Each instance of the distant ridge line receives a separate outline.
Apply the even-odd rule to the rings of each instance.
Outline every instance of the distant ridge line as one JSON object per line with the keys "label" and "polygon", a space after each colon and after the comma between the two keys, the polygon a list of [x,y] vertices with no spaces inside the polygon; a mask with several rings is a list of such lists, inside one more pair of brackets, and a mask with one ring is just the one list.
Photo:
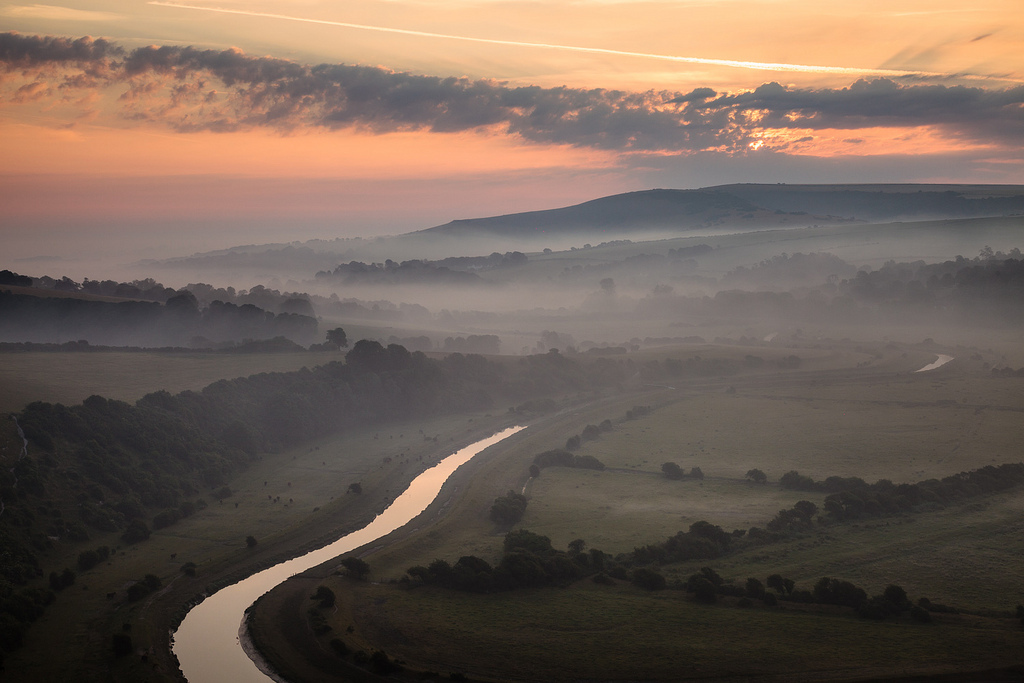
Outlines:
{"label": "distant ridge line", "polygon": [[597,198],[571,206],[486,217],[458,220],[409,234],[421,236],[450,236],[483,235],[526,238],[545,234],[659,232],[676,234],[711,228],[760,229],[810,223],[841,223],[853,221],[883,221],[1006,216],[1024,213],[1024,185],[904,184],[865,184],[729,184],[696,189],[655,189],[634,191]]}

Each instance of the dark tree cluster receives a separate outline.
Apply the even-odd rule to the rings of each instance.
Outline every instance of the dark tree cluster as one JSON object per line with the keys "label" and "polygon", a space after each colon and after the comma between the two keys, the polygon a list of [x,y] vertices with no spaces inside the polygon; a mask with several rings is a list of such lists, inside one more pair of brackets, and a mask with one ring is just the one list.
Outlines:
{"label": "dark tree cluster", "polygon": [[916,605],[911,602],[903,588],[892,583],[879,595],[869,597],[865,590],[848,581],[831,577],[823,577],[815,583],[813,590],[796,589],[794,581],[776,573],[768,576],[764,583],[753,577],[747,578],[743,586],[727,582],[710,567],[703,567],[699,572],[690,576],[683,586],[698,602],[715,603],[720,595],[739,598],[738,606],[749,606],[753,600],[760,600],[767,606],[776,606],[779,601],[840,606],[852,609],[862,618],[877,620],[896,618],[909,613],[911,619],[923,623],[931,622],[931,612],[956,612],[944,605],[935,605],[926,598],[921,598]]}
{"label": "dark tree cluster", "polygon": [[438,266],[447,267],[459,270],[487,270],[507,268],[524,265],[529,262],[529,258],[521,252],[514,251],[503,253],[493,252],[487,256],[453,257],[445,258],[435,262]]}
{"label": "dark tree cluster", "polygon": [[500,526],[506,527],[510,527],[520,521],[527,507],[527,497],[510,490],[506,495],[495,499],[489,514],[490,519]]}
{"label": "dark tree cluster", "polygon": [[574,541],[567,553],[552,548],[550,538],[522,529],[507,533],[503,545],[503,555],[498,565],[494,567],[479,557],[463,556],[453,565],[442,559],[436,559],[428,567],[416,566],[407,570],[407,574],[416,582],[464,591],[486,593],[513,590],[520,588],[550,586],[563,586],[586,576],[594,575],[604,569],[606,555],[599,550],[592,549],[588,552],[582,551],[582,541]]}
{"label": "dark tree cluster", "polygon": [[31,277],[18,274],[6,269],[0,271],[0,285],[4,285],[24,287],[31,287],[33,284],[33,280]]}
{"label": "dark tree cluster", "polygon": [[958,501],[1008,490],[1024,484],[1024,463],[1008,463],[997,466],[988,466],[939,479],[931,479],[912,484],[896,484],[884,479],[870,485],[858,477],[831,477],[819,482],[792,470],[779,479],[782,487],[796,490],[827,492],[823,505],[827,518],[833,521],[843,521],[868,516],[882,516],[952,504]]}
{"label": "dark tree cluster", "polygon": [[316,317],[292,313],[275,314],[251,304],[238,304],[215,301],[201,310],[194,295],[187,291],[177,293],[162,304],[156,301],[128,300],[116,302],[66,297],[44,297],[0,291],[0,339],[13,342],[61,342],[69,340],[85,340],[99,345],[160,347],[189,345],[211,347],[224,342],[282,337],[304,344],[312,342],[318,329]]}
{"label": "dark tree cluster", "polygon": [[677,463],[671,462],[662,463],[661,469],[662,473],[669,479],[674,480],[680,480],[685,478],[689,478],[703,481],[704,475],[700,467],[692,467],[689,473],[686,473]]}
{"label": "dark tree cluster", "polygon": [[651,406],[647,406],[637,405],[628,410],[625,417],[628,420],[636,419],[649,414],[652,412]]}
{"label": "dark tree cluster", "polygon": [[104,545],[99,547],[94,550],[86,550],[80,553],[77,559],[78,568],[82,571],[86,571],[107,560],[110,556],[111,552],[109,547]]}
{"label": "dark tree cluster", "polygon": [[1019,378],[1024,377],[1024,367],[1015,370],[1009,367],[1002,368],[992,368],[991,373],[993,377],[1014,378]]}
{"label": "dark tree cluster", "polygon": [[699,521],[692,524],[686,532],[680,531],[661,543],[638,546],[630,553],[616,558],[616,560],[628,565],[668,564],[697,559],[709,559],[719,557],[729,550],[733,536],[718,526],[705,521]]}
{"label": "dark tree cluster", "polygon": [[147,574],[143,579],[130,585],[127,590],[127,594],[128,600],[134,602],[142,599],[154,591],[158,590],[162,585],[161,579],[157,576],[153,574]]}
{"label": "dark tree cluster", "polygon": [[534,457],[533,464],[542,469],[549,467],[566,467],[583,469],[604,470],[605,465],[592,455],[576,455],[565,449],[553,449],[538,454]]}
{"label": "dark tree cluster", "polygon": [[772,532],[795,531],[805,530],[812,527],[814,516],[818,510],[817,505],[810,501],[800,500],[792,508],[780,511],[766,526],[768,530]]}
{"label": "dark tree cluster", "polygon": [[[584,442],[599,439],[601,434],[612,430],[613,426],[610,420],[605,419],[599,425],[587,424],[581,433],[568,438],[565,447],[566,451],[578,450]],[[597,469],[603,469],[603,465],[602,467]]]}
{"label": "dark tree cluster", "polygon": [[495,335],[469,335],[465,337],[460,336],[456,337],[446,337],[443,342],[442,350],[449,353],[453,352],[496,355],[500,353],[500,338]]}
{"label": "dark tree cluster", "polygon": [[384,285],[407,284],[434,284],[486,286],[487,282],[472,272],[456,270],[428,261],[416,259],[400,262],[388,259],[382,264],[353,261],[346,264],[340,264],[331,271],[320,271],[315,274],[315,279],[345,284],[363,284]]}

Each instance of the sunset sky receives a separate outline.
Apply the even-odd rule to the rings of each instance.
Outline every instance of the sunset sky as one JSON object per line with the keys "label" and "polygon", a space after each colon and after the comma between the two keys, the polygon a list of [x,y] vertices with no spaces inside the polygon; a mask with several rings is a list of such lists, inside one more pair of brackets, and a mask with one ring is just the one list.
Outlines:
{"label": "sunset sky", "polygon": [[406,232],[464,218],[562,206],[617,192],[657,187],[692,188],[732,182],[1024,182],[1024,5],[1019,0],[814,2],[799,0],[618,1],[300,0],[95,0],[52,5],[0,1],[0,229],[8,259],[1,266],[37,275],[29,257],[90,251],[121,255],[178,255],[239,244]]}

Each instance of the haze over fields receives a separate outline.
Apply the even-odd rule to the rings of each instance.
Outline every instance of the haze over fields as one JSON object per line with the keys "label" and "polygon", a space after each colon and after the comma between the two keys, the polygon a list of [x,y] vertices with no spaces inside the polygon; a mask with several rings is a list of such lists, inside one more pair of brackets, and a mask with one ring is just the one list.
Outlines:
{"label": "haze over fields", "polygon": [[[264,681],[249,657],[256,647],[283,679],[489,680],[881,680],[901,676],[1020,680],[1024,650],[1024,462],[1024,22],[1020,0],[813,2],[809,0],[363,0],[74,0],[57,5],[0,0],[0,486],[0,680]],[[504,430],[511,435],[433,488],[403,527],[275,586],[257,603],[193,610],[210,593],[365,526],[435,462]]]}

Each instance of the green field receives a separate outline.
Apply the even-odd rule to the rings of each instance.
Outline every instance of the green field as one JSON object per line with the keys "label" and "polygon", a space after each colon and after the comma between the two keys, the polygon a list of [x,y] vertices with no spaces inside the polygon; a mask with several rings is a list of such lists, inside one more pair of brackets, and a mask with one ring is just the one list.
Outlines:
{"label": "green field", "polygon": [[[606,587],[584,580],[571,586],[481,596],[428,587],[410,590],[394,584],[410,566],[472,554],[497,563],[505,532],[487,518],[491,503],[508,490],[525,491],[530,501],[519,527],[549,536],[557,549],[576,538],[613,555],[662,540],[702,519],[730,530],[764,526],[775,513],[804,498],[821,506],[825,494],[783,490],[777,479],[792,468],[819,481],[833,475],[912,482],[1020,459],[1024,380],[992,377],[983,364],[997,362],[1000,352],[942,348],[957,360],[929,374],[912,372],[935,358],[938,346],[833,342],[774,348],[715,345],[668,347],[631,354],[634,364],[696,357],[733,363],[738,369],[721,376],[635,377],[618,389],[559,398],[558,412],[529,418],[530,428],[494,452],[462,468],[420,520],[374,544],[367,554],[373,584],[333,576],[336,561],[272,591],[255,612],[255,634],[276,665],[299,680],[319,680],[340,663],[306,626],[309,593],[325,581],[340,598],[331,633],[368,652],[379,649],[406,661],[410,670],[461,671],[486,680],[741,678],[756,674],[787,680],[845,680],[997,668],[1023,662],[1024,632],[1008,615],[1024,598],[1024,493],[1005,493],[938,510],[815,528],[773,544],[741,546],[721,558],[657,567],[672,584],[708,564],[736,583],[778,572],[809,589],[820,576],[838,576],[877,594],[889,583],[974,614],[938,615],[933,624],[864,621],[833,607],[737,607],[734,597],[703,607],[679,589],[648,593],[621,581]],[[80,575],[29,631],[25,646],[7,657],[8,680],[46,680],[57,676],[83,680],[173,680],[178,673],[166,653],[167,631],[182,606],[198,594],[359,526],[387,504],[420,470],[460,446],[507,424],[512,417],[496,406],[492,414],[477,413],[349,431],[264,458],[231,481],[232,496],[160,532],[144,543],[126,547],[116,534],[94,534],[87,545],[118,547],[109,561]],[[307,365],[325,355],[37,354],[8,354],[7,377],[33,377],[58,400],[75,401],[76,391],[131,399],[160,387],[198,388],[220,377]],[[527,472],[534,456],[607,419],[613,428],[577,451],[602,460],[605,471],[547,468],[534,480]],[[154,648],[146,661],[127,657],[110,666],[109,635],[128,623],[137,648]],[[164,589],[138,604],[124,600],[126,586],[150,572],[162,578]],[[46,557],[46,571],[74,565],[82,544],[58,544]],[[664,461],[702,469],[705,479],[667,480],[660,471]],[[774,362],[794,353],[803,359],[799,369],[778,370]],[[744,477],[751,467],[766,471],[770,482],[758,486]],[[11,422],[3,428],[5,454],[17,449]],[[625,413],[638,404],[652,406],[650,414],[628,420]],[[735,365],[751,354],[765,359],[761,367]],[[53,362],[66,362],[68,373],[45,375]],[[185,561],[199,565],[195,579],[179,571]],[[344,493],[354,480],[363,484],[362,497]],[[244,547],[249,533],[260,541],[254,549]]]}
{"label": "green field", "polygon": [[[975,668],[979,651],[986,653],[989,668],[1019,662],[1024,633],[981,619],[950,618],[928,624],[866,622],[846,614],[794,608],[741,608],[728,599],[716,606],[697,605],[678,591],[645,592],[628,585],[602,587],[585,582],[566,590],[529,590],[485,596],[460,594],[428,588],[409,590],[369,585],[351,589],[350,602],[337,612],[340,627],[350,620],[360,629],[351,646],[387,644],[388,655],[408,662],[411,669],[464,672],[474,680],[677,680],[803,675],[804,680],[853,679],[926,671],[936,673]],[[346,639],[344,627],[337,634]]]}
{"label": "green field", "polygon": [[[498,419],[481,414],[405,423],[384,428],[354,431],[309,443],[255,463],[230,483],[234,494],[219,504],[207,495],[208,507],[189,518],[156,532],[144,543],[125,545],[118,533],[93,533],[87,544],[58,542],[46,557],[46,570],[74,567],[79,551],[105,544],[116,550],[108,561],[78,575],[75,585],[63,591],[29,631],[24,646],[7,657],[5,680],[40,681],[63,675],[71,680],[105,680],[112,674],[117,680],[134,681],[151,674],[176,678],[176,665],[159,655],[175,612],[209,586],[233,582],[257,568],[294,556],[302,549],[316,547],[370,521],[417,473],[466,443],[490,434],[500,423]],[[109,637],[126,623],[132,625],[131,637],[139,649],[157,648],[148,665],[122,658],[110,672]],[[150,573],[158,575],[166,587],[143,602],[126,601],[126,587]],[[186,577],[180,570],[185,561],[197,564],[196,578]],[[363,495],[345,494],[350,483],[359,481],[363,488]],[[252,534],[259,540],[255,549],[246,548],[245,537]],[[3,444],[10,450],[15,443],[8,438]]]}
{"label": "green field", "polygon": [[[909,620],[869,622],[842,608],[794,605],[739,607],[735,598],[722,598],[716,606],[698,605],[683,591],[646,592],[621,581],[608,588],[585,579],[568,587],[477,595],[430,587],[410,589],[395,583],[409,566],[471,554],[497,564],[504,532],[486,518],[490,503],[507,489],[526,492],[530,504],[517,527],[549,536],[557,549],[578,538],[612,555],[660,541],[702,519],[730,530],[762,526],[777,512],[804,498],[821,505],[824,494],[783,490],[776,482],[793,468],[820,481],[831,475],[911,483],[1020,459],[1024,381],[991,377],[979,359],[962,358],[931,373],[912,373],[935,354],[895,346],[839,344],[808,356],[801,370],[750,372],[728,377],[670,381],[641,393],[578,406],[539,423],[503,453],[462,476],[465,486],[443,517],[415,523],[416,533],[398,532],[363,557],[371,566],[370,585],[333,574],[336,562],[271,592],[256,610],[254,631],[282,668],[301,680],[315,680],[325,665],[295,633],[309,604],[298,599],[324,581],[339,597],[339,609],[326,617],[334,630],[319,642],[322,655],[329,637],[341,637],[352,649],[381,650],[407,663],[409,670],[460,671],[480,680],[668,680],[765,676],[772,680],[853,680],[977,671],[1024,664],[1024,631],[1011,613],[1023,601],[1024,491],[987,496],[945,508],[822,526],[764,545],[742,544],[722,557],[657,567],[671,585],[708,564],[736,584],[780,572],[808,591],[821,576],[837,576],[878,595],[891,582],[903,587],[914,602],[922,596],[970,613],[938,616],[927,626]],[[525,471],[532,454],[561,445],[566,438],[608,417],[615,427],[579,449],[606,464],[604,472],[551,467],[530,481]],[[702,469],[705,479],[668,480],[660,471],[665,461]],[[652,413],[627,421],[624,410],[635,404],[654,406]],[[751,467],[766,471],[770,482],[760,486],[744,478]],[[701,350],[742,356],[747,349]]]}

